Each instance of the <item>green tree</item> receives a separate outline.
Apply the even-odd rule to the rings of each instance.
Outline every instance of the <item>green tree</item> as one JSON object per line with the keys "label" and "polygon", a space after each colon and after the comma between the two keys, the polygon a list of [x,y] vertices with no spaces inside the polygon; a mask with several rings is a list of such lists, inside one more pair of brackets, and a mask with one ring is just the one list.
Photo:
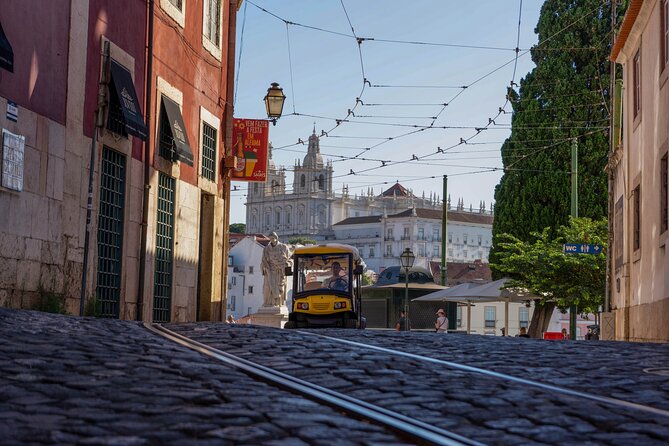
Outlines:
{"label": "green tree", "polygon": [[246,233],[246,225],[243,223],[234,223],[229,226],[229,232],[232,233],[237,233],[242,234]]}
{"label": "green tree", "polygon": [[[578,147],[579,175],[578,180],[579,202],[579,216],[598,219],[607,215],[607,178],[604,169],[608,151],[609,79],[610,63],[607,59],[611,42],[610,3],[599,0],[546,0],[543,5],[536,29],[539,43],[530,51],[536,67],[521,80],[519,87],[508,89],[508,99],[513,111],[511,119],[512,132],[501,148],[502,160],[505,172],[495,190],[495,216],[493,226],[493,239],[500,234],[511,234],[524,241],[530,240],[532,233],[548,227],[550,236],[555,237],[557,226],[567,224],[570,213],[570,157],[572,140],[576,140]],[[502,248],[495,242],[491,255],[491,261],[495,261]],[[621,17],[626,5],[624,1],[618,11]]]}
{"label": "green tree", "polygon": [[540,337],[542,332],[546,330],[553,309],[557,306],[562,311],[575,304],[582,314],[595,312],[603,302],[606,278],[606,258],[605,251],[597,255],[585,254],[564,254],[563,243],[596,244],[607,247],[607,219],[593,220],[586,218],[570,218],[568,226],[560,226],[555,237],[551,235],[552,229],[547,227],[540,233],[531,233],[532,241],[524,241],[510,234],[502,234],[498,236],[499,252],[498,257],[491,267],[496,272],[512,279],[506,286],[526,288],[542,298],[535,300],[536,308],[529,332],[531,337]]}
{"label": "green tree", "polygon": [[288,240],[288,244],[314,245],[317,244],[317,241],[303,236],[295,236],[297,237],[293,237]]}

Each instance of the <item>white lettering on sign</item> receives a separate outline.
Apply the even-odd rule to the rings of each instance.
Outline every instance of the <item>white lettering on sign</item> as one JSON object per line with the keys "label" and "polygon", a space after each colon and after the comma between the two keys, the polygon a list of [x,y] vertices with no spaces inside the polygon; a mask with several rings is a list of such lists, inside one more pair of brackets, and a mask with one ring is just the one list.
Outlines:
{"label": "white lettering on sign", "polygon": [[16,135],[4,129],[2,131],[3,142],[2,147],[2,186],[6,188],[18,191],[22,191],[23,187],[25,136]]}

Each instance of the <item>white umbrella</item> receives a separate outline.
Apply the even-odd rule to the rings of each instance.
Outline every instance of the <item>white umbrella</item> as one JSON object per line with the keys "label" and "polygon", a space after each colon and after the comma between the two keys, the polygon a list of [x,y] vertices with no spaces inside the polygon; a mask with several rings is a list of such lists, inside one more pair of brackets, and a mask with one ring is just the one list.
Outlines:
{"label": "white umbrella", "polygon": [[478,287],[473,288],[462,293],[458,298],[465,299],[468,303],[472,300],[477,300],[481,302],[505,301],[505,328],[504,335],[508,337],[508,324],[509,302],[522,302],[539,297],[522,288],[503,288],[510,279],[504,278]]}

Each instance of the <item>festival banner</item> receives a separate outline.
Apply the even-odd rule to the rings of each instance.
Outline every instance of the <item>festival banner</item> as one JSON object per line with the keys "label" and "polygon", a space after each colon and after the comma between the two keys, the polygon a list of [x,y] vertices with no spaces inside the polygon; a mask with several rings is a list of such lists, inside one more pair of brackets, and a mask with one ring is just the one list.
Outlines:
{"label": "festival banner", "polygon": [[235,119],[233,121],[233,154],[235,157],[235,166],[230,177],[232,181],[265,182],[267,177],[269,120],[245,119]]}

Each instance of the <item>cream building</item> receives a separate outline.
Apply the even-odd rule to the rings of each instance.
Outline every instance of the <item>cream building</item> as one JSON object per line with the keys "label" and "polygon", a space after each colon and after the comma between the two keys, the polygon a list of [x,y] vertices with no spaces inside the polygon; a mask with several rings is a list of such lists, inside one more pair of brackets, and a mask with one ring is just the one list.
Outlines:
{"label": "cream building", "polygon": [[[396,213],[413,207],[437,210],[441,209],[441,199],[436,195],[417,197],[411,191],[398,183],[377,195],[372,188],[361,191],[360,195],[350,193],[348,186],[344,186],[341,192],[334,193],[332,181],[333,177],[333,167],[331,162],[324,159],[320,151],[320,141],[314,130],[308,141],[307,153],[302,162],[297,161],[293,168],[292,187],[287,187],[286,168],[277,167],[271,156],[271,146],[268,164],[268,176],[266,184],[254,183],[249,185],[246,206],[246,230],[250,233],[264,233],[276,232],[282,240],[286,241],[293,236],[305,236],[319,241],[335,239],[332,225],[347,218]],[[459,202],[459,207],[464,208],[464,204]]]}
{"label": "cream building", "polygon": [[667,252],[669,237],[669,34],[669,11],[668,0],[631,0],[610,58],[622,65],[624,86],[623,101],[623,138],[610,157],[609,168],[613,177],[612,197],[614,204],[611,288],[611,309],[614,314],[616,339],[638,341],[669,341],[669,256]]}

